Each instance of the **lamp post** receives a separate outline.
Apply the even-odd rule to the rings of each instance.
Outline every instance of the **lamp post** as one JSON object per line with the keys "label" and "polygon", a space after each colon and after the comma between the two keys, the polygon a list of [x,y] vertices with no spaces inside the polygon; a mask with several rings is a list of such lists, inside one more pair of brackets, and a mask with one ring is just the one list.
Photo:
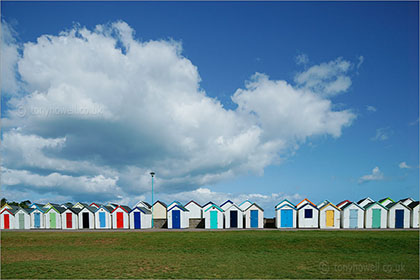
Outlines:
{"label": "lamp post", "polygon": [[154,197],[153,196],[154,192],[153,187],[153,181],[155,173],[156,172],[150,172],[150,174],[152,178],[152,210],[151,208],[152,212],[152,230],[154,226],[153,210]]}

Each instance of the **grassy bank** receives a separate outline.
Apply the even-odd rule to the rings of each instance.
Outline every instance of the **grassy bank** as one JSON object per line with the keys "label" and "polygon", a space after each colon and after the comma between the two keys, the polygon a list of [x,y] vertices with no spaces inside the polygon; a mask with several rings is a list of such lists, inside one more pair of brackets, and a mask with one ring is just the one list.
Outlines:
{"label": "grassy bank", "polygon": [[2,278],[419,278],[419,231],[298,231],[292,232],[270,231],[216,231],[214,232],[2,232],[1,239]]}

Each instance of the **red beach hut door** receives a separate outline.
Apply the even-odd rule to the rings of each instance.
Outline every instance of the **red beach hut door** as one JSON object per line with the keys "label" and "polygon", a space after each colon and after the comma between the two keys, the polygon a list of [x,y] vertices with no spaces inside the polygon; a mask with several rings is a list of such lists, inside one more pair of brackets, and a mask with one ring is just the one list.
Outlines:
{"label": "red beach hut door", "polygon": [[117,228],[123,228],[123,213],[121,212],[117,212]]}
{"label": "red beach hut door", "polygon": [[66,222],[67,228],[72,228],[72,214],[70,213],[66,213]]}
{"label": "red beach hut door", "polygon": [[9,229],[10,227],[10,223],[9,216],[8,214],[4,214],[4,227],[5,229]]}

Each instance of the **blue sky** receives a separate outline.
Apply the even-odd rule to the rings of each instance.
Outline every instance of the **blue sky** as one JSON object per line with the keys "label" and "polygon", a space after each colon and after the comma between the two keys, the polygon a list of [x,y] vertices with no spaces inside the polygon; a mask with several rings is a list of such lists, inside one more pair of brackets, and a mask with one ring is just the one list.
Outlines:
{"label": "blue sky", "polygon": [[[50,3],[2,2],[2,30],[8,29],[11,36],[3,40],[2,48],[8,48],[9,64],[2,63],[2,80],[8,80],[10,85],[2,87],[3,140],[8,137],[2,147],[3,167],[3,192],[9,199],[115,201],[129,204],[138,199],[150,199],[148,170],[156,170],[157,199],[197,200],[250,199],[264,206],[271,217],[274,204],[285,197],[297,202],[306,197],[317,203],[325,198],[335,202],[347,199],[354,200],[367,196],[377,199],[388,196],[392,198],[419,197],[419,141],[418,2],[395,3],[275,2],[256,3],[216,2],[212,3],[78,2]],[[115,40],[122,53],[129,52],[129,44],[155,42],[129,58],[144,68],[123,75],[129,77],[119,89],[115,81],[95,83],[97,77],[113,77],[134,67],[110,69],[126,60],[115,54],[82,58],[64,70],[66,63],[103,43],[107,39]],[[59,32],[84,29],[104,39],[99,43],[89,36],[85,49],[76,44],[77,36],[66,35],[74,44],[62,45],[58,39]],[[59,112],[64,105],[85,106],[89,100],[100,109],[102,119]],[[330,107],[316,115],[302,114],[330,101]],[[48,48],[36,39],[46,34],[54,36]],[[315,97],[318,103],[303,104],[303,92]],[[69,78],[80,72],[93,74],[84,80]],[[136,77],[143,82],[125,93],[120,93],[135,83]],[[325,118],[314,128],[312,121],[318,117]],[[291,92],[276,82],[281,81],[292,87]],[[39,112],[54,109],[48,116],[40,116]],[[93,31],[96,25],[102,25],[105,32]],[[25,117],[19,117],[20,106],[24,106]],[[187,114],[181,107],[191,101]],[[338,89],[327,91],[336,80]],[[173,122],[166,121],[165,114],[175,118]],[[175,52],[165,60],[166,50]],[[174,140],[185,144],[175,148]],[[167,95],[163,99],[146,97]],[[154,87],[141,88],[150,82]],[[122,123],[123,116],[132,121]],[[265,75],[253,78],[255,72]],[[203,108],[196,105],[211,102]],[[135,34],[128,39],[122,34]],[[214,146],[210,138],[222,146]],[[148,99],[153,105],[145,106]]]}

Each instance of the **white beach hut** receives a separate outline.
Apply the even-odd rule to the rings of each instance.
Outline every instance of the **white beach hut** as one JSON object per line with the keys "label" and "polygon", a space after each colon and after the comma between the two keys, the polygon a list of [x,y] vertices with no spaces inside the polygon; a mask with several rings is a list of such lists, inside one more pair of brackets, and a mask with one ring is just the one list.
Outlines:
{"label": "white beach hut", "polygon": [[386,207],[381,204],[377,202],[372,202],[364,206],[365,212],[365,228],[387,228],[387,224],[388,210]]}
{"label": "white beach hut", "polygon": [[129,227],[129,213],[131,210],[131,208],[127,206],[123,205],[120,205],[114,209],[111,213],[112,221],[112,228],[115,229],[128,229]]}
{"label": "white beach hut", "polygon": [[189,210],[189,218],[192,219],[201,219],[203,216],[203,210],[201,205],[196,202],[192,200],[186,204],[185,205],[184,207]]}
{"label": "white beach hut", "polygon": [[223,229],[223,216],[224,211],[218,206],[215,204],[213,204],[204,209],[203,216],[205,220],[205,228],[208,229]]}
{"label": "white beach hut", "polygon": [[130,229],[150,229],[152,225],[152,213],[150,209],[143,207],[139,207],[137,206],[131,210],[129,214],[130,222]]}
{"label": "white beach hut", "polygon": [[45,229],[45,213],[48,209],[40,207],[39,205],[35,205],[32,207],[31,205],[31,209],[33,209],[30,213],[30,228],[33,229]]}
{"label": "white beach hut", "polygon": [[168,208],[167,217],[168,229],[179,229],[188,228],[189,226],[189,210],[182,206],[182,205],[176,203],[170,208]]}
{"label": "white beach hut", "polygon": [[77,229],[79,228],[78,219],[78,213],[82,210],[78,208],[68,208],[64,210],[65,211],[61,214],[62,228],[63,229]]}
{"label": "white beach hut", "polygon": [[95,215],[95,229],[111,229],[112,227],[112,220],[111,213],[114,209],[113,207],[109,206],[101,205],[95,212],[94,217]]}
{"label": "white beach hut", "polygon": [[411,203],[407,206],[411,209],[411,227],[414,228],[419,228],[419,216],[420,208],[419,201],[416,201]]}
{"label": "white beach hut", "polygon": [[331,203],[327,203],[329,204],[326,204],[320,208],[319,209],[319,215],[320,219],[319,224],[320,228],[322,228],[339,229],[340,227],[341,209],[340,209],[333,204]]}
{"label": "white beach hut", "polygon": [[259,206],[255,203],[252,203],[248,208],[244,210],[245,223],[244,227],[247,228],[263,228],[264,226],[264,210]]}
{"label": "white beach hut", "polygon": [[388,211],[388,228],[410,228],[410,224],[411,210],[409,207],[400,202],[395,202],[387,205]]}
{"label": "white beach hut", "polygon": [[86,206],[82,208],[78,214],[78,225],[79,229],[94,229],[95,227],[95,213],[97,209],[94,207],[88,206]]}
{"label": "white beach hut", "polygon": [[15,214],[18,210],[18,207],[12,206],[9,207],[11,208],[5,207],[4,207],[2,211],[0,213],[0,228],[3,229],[14,229],[15,227]]}
{"label": "white beach hut", "polygon": [[15,214],[15,229],[30,229],[30,213],[35,209],[31,208],[21,208],[19,207]]}
{"label": "white beach hut", "polygon": [[226,201],[220,205],[220,208],[224,210],[224,211],[230,207],[234,204],[231,200],[228,200]]}
{"label": "white beach hut", "polygon": [[300,203],[297,204],[298,222],[298,228],[318,228],[319,226],[319,209],[312,202],[307,199],[303,199]]}
{"label": "white beach hut", "polygon": [[352,202],[348,203],[346,203],[340,208],[341,210],[341,227],[344,228],[364,228],[364,216],[365,218],[364,208],[363,208],[357,204]]}
{"label": "white beach hut", "polygon": [[246,200],[244,201],[238,205],[241,210],[242,208],[242,211],[244,211],[254,203],[250,202],[252,201]]}
{"label": "white beach hut", "polygon": [[48,229],[61,229],[62,222],[61,221],[61,214],[67,209],[60,207],[53,207],[55,206],[51,207],[45,212],[45,228]]}
{"label": "white beach hut", "polygon": [[167,217],[167,206],[164,202],[157,200],[153,205],[153,218],[154,220],[165,219],[166,221]]}
{"label": "white beach hut", "polygon": [[152,207],[148,202],[144,201],[140,201],[136,203],[133,208],[138,207],[143,207],[147,209],[151,209]]}
{"label": "white beach hut", "polygon": [[276,227],[279,228],[296,228],[297,224],[297,210],[295,205],[288,200],[284,199],[279,203],[275,206],[276,218]]}
{"label": "white beach hut", "polygon": [[230,207],[226,209],[221,209],[224,210],[224,214],[225,228],[243,228],[243,224],[244,218],[243,211],[235,204],[230,204]]}
{"label": "white beach hut", "polygon": [[400,202],[401,202],[405,205],[407,206],[413,202],[414,202],[414,199],[413,199],[409,197],[407,198],[401,199]]}

